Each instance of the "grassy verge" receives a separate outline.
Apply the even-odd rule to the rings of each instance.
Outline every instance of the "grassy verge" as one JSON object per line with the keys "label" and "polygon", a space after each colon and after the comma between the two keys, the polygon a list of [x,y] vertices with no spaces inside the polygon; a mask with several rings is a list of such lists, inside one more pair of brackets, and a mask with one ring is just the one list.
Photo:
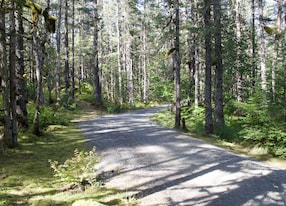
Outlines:
{"label": "grassy verge", "polygon": [[[32,134],[26,133],[20,135],[19,140],[20,146],[15,149],[7,150],[4,156],[0,156],[0,206],[17,205],[31,205],[35,206],[56,205],[96,205],[133,205],[137,202],[129,199],[124,192],[114,189],[108,189],[101,186],[88,186],[83,190],[74,189],[62,190],[58,189],[63,187],[62,183],[59,183],[55,177],[53,171],[50,166],[49,160],[63,162],[72,157],[76,148],[81,151],[86,151],[87,149],[83,136],[77,127],[73,122],[65,125],[56,125],[48,126],[42,136],[38,137]],[[68,115],[67,111],[62,111],[60,115]],[[79,115],[72,114],[73,118],[67,118],[72,119]],[[83,111],[78,112],[83,115]],[[93,117],[97,114],[93,113]]]}
{"label": "grassy verge", "polygon": [[[215,130],[215,135],[205,135],[204,130],[204,108],[198,108],[197,110],[189,111],[185,111],[182,113],[182,117],[185,118],[187,131],[183,131],[195,138],[201,139],[217,146],[222,147],[236,153],[246,155],[258,160],[263,161],[280,168],[286,169],[286,160],[283,158],[279,158],[269,152],[269,151],[265,146],[261,146],[258,144],[254,144],[253,142],[245,141],[237,135],[239,130],[241,129],[237,124],[231,125],[229,122],[227,126],[223,128],[219,128]],[[161,125],[170,128],[174,128],[174,115],[170,110],[165,110],[161,112],[154,115],[151,119]]]}

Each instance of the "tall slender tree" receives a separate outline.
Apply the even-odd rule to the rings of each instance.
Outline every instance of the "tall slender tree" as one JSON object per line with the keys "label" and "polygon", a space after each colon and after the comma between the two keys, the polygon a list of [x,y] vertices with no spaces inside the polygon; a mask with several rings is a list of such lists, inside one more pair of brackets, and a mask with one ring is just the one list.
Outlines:
{"label": "tall slender tree", "polygon": [[60,89],[61,91],[60,85],[61,79],[60,75],[61,71],[61,29],[62,11],[62,0],[58,0],[58,14],[57,31],[56,39],[57,55],[57,60],[56,71],[55,84],[56,102],[58,104],[60,104]]}
{"label": "tall slender tree", "polygon": [[72,0],[72,57],[71,74],[72,85],[71,92],[72,100],[75,100],[75,17],[76,19],[75,14],[75,0]]}
{"label": "tall slender tree", "polygon": [[9,43],[10,47],[9,58],[9,68],[10,74],[9,78],[10,82],[10,115],[11,125],[12,137],[10,142],[9,143],[9,147],[13,148],[17,146],[18,144],[18,124],[16,112],[16,61],[17,63],[16,54],[16,21],[15,16],[16,4],[14,0],[12,0],[11,3],[12,9],[10,12],[10,29],[9,33],[10,33]]}
{"label": "tall slender tree", "polygon": [[64,20],[65,30],[64,42],[65,48],[65,89],[66,95],[69,95],[70,79],[69,59],[69,38],[68,15],[68,11],[69,7],[68,4],[68,0],[65,0],[65,16]]}
{"label": "tall slender tree", "polygon": [[19,127],[26,128],[28,127],[28,118],[27,107],[26,105],[27,101],[26,82],[24,76],[25,71],[24,56],[24,40],[23,38],[24,34],[24,30],[22,17],[23,11],[23,2],[16,1],[16,5],[17,7],[15,11],[16,23],[16,60],[17,58],[16,65],[16,110]]}
{"label": "tall slender tree", "polygon": [[175,87],[175,127],[178,128],[180,127],[181,117],[181,105],[180,100],[181,102],[181,96],[180,92],[181,88],[180,89],[181,83],[181,76],[180,67],[181,63],[180,54],[180,16],[179,11],[180,7],[179,4],[179,0],[175,0],[174,2],[175,16],[175,33],[174,44],[175,48],[174,55],[174,67]]}
{"label": "tall slender tree", "polygon": [[241,28],[242,24],[241,19],[241,2],[240,0],[236,0],[236,10],[235,8],[236,14],[236,20],[235,18],[236,26],[236,40],[237,44],[236,51],[237,49],[236,65],[236,80],[237,78],[236,86],[237,100],[238,102],[242,102],[243,101],[242,96],[243,91],[242,82],[242,70],[241,66],[242,66],[241,62],[240,58],[241,60]]}
{"label": "tall slender tree", "polygon": [[263,2],[262,0],[258,0],[258,9],[259,21],[258,25],[259,37],[259,57],[260,67],[261,83],[261,87],[263,94],[263,101],[266,106],[267,102],[267,76],[266,59],[265,40],[264,30],[263,13]]}
{"label": "tall slender tree", "polygon": [[216,66],[215,75],[216,79],[215,84],[215,102],[214,115],[214,119],[215,123],[220,125],[224,125],[224,121],[223,100],[223,74],[222,53],[222,46],[221,27],[222,29],[221,20],[221,0],[214,0],[214,12],[215,34],[215,48]]}
{"label": "tall slender tree", "polygon": [[122,82],[122,75],[121,52],[121,21],[120,23],[121,15],[121,9],[120,0],[117,0],[116,9],[116,14],[117,18],[116,19],[116,25],[117,43],[117,58],[118,76],[118,94],[119,104],[122,105],[123,103],[123,99]]}
{"label": "tall slender tree", "polygon": [[0,138],[4,145],[9,146],[12,138],[11,122],[10,111],[10,90],[9,75],[9,71],[7,57],[8,59],[7,50],[7,46],[6,37],[7,39],[6,30],[6,3],[5,5],[3,0],[0,6],[0,60],[1,81],[2,93],[4,112],[4,137]]}
{"label": "tall slender tree", "polygon": [[94,51],[94,68],[93,72],[94,78],[94,88],[95,100],[97,104],[102,104],[102,91],[100,79],[98,57],[98,26],[99,22],[98,5],[98,1],[96,0],[94,0],[94,37],[93,41]]}
{"label": "tall slender tree", "polygon": [[42,68],[43,70],[42,57],[41,50],[39,40],[37,25],[33,25],[32,42],[33,40],[33,51],[35,59],[36,77],[37,84],[36,99],[35,105],[36,109],[33,122],[33,131],[38,137],[40,134],[40,108],[43,100],[42,97],[43,94],[42,89]]}
{"label": "tall slender tree", "polygon": [[211,25],[211,0],[204,0],[204,16],[205,36],[205,87],[205,108],[206,106],[205,115],[205,133],[208,134],[212,134],[213,132],[213,126],[212,107],[212,86],[211,67],[212,63],[211,52],[212,51],[211,46],[211,29],[210,31]]}

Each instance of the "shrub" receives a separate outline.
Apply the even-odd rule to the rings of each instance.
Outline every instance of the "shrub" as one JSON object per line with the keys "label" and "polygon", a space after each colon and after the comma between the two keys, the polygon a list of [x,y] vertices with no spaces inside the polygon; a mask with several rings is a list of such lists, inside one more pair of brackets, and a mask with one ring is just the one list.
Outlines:
{"label": "shrub", "polygon": [[66,160],[63,164],[59,164],[59,162],[50,160],[49,161],[51,167],[54,171],[55,175],[53,176],[57,177],[60,182],[67,183],[73,183],[83,185],[87,184],[87,183],[91,185],[95,182],[96,176],[95,172],[96,172],[95,168],[94,167],[97,162],[98,164],[98,158],[95,152],[95,148],[91,149],[93,150],[87,152],[81,151],[77,149],[74,150],[74,154],[71,158]]}

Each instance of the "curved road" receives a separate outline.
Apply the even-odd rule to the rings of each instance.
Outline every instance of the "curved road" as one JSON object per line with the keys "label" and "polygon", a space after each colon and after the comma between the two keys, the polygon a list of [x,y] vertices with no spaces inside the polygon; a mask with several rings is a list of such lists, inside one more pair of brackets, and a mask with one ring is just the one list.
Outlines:
{"label": "curved road", "polygon": [[83,122],[80,126],[85,135],[90,146],[97,146],[97,152],[103,156],[97,170],[105,181],[107,186],[120,188],[136,196],[141,206],[171,206],[184,205],[191,206],[195,205],[206,206],[236,206],[247,205],[251,206],[272,205],[286,205],[286,171],[268,166],[245,157],[243,157],[191,137],[173,129],[168,129],[158,125],[149,120],[149,116],[163,108],[159,107],[121,114],[104,116],[100,118]]}

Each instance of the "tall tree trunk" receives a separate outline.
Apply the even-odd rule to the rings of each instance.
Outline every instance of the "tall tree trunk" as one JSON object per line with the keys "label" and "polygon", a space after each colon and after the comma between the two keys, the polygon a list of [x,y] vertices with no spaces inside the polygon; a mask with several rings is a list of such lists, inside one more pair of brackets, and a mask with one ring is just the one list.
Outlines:
{"label": "tall tree trunk", "polygon": [[122,73],[121,56],[121,35],[120,20],[121,16],[120,7],[120,0],[117,0],[116,10],[117,14],[116,23],[117,41],[117,58],[118,76],[118,97],[120,105],[124,104],[123,103],[122,83]]}
{"label": "tall tree trunk", "polygon": [[9,143],[9,147],[13,148],[17,146],[18,144],[18,130],[16,108],[16,61],[17,63],[16,54],[16,31],[15,16],[14,14],[16,7],[15,1],[12,0],[11,2],[13,10],[11,11],[10,12],[10,47],[9,60],[10,80],[10,113],[11,123],[12,137]]}
{"label": "tall tree trunk", "polygon": [[55,81],[55,88],[56,100],[56,104],[60,105],[60,93],[61,87],[60,89],[60,85],[61,61],[61,29],[62,11],[62,0],[58,0],[58,12],[57,29],[56,41],[57,53],[57,57],[56,61],[57,61]]}
{"label": "tall tree trunk", "polygon": [[127,41],[126,50],[126,65],[127,77],[128,85],[127,83],[128,97],[128,103],[131,105],[133,105],[134,101],[134,93],[133,76],[133,65],[131,53],[131,41],[128,37]]}
{"label": "tall tree trunk", "polygon": [[215,47],[216,65],[215,78],[216,76],[215,87],[215,100],[214,117],[215,123],[219,125],[224,125],[224,121],[223,100],[223,71],[222,56],[221,27],[222,29],[221,20],[221,0],[214,0],[214,13],[215,33]]}
{"label": "tall tree trunk", "polygon": [[213,132],[213,127],[212,106],[212,87],[211,66],[211,60],[212,62],[211,53],[211,34],[210,30],[211,24],[211,0],[205,0],[204,2],[205,6],[204,11],[205,11],[204,15],[205,31],[206,29],[205,38],[205,67],[205,117],[205,133],[208,134],[212,134]]}
{"label": "tall tree trunk", "polygon": [[3,4],[1,4],[0,11],[0,62],[1,72],[2,82],[1,80],[2,93],[4,112],[4,137],[0,139],[3,141],[6,146],[9,146],[10,142],[12,138],[11,119],[10,114],[10,92],[9,73],[9,69],[7,63],[7,57],[6,36],[7,38],[6,31],[6,22],[5,17],[6,9]]}
{"label": "tall tree trunk", "polygon": [[146,104],[148,100],[148,96],[147,91],[148,87],[148,83],[147,78],[148,80],[147,73],[147,28],[146,28],[147,26],[145,13],[146,9],[145,0],[144,1],[144,12],[143,29],[143,43],[142,41],[143,47],[142,61],[143,79],[143,103]]}
{"label": "tall tree trunk", "polygon": [[[286,32],[284,32],[283,45],[284,55],[282,57],[283,66],[284,70],[284,76],[283,78],[285,83],[286,81],[286,52],[285,54],[286,48]],[[284,84],[283,88],[284,92],[283,90],[284,96],[284,120],[286,123],[286,84]],[[286,25],[286,13],[284,13],[284,25]],[[286,4],[284,4],[284,11],[286,11]]]}
{"label": "tall tree trunk", "polygon": [[174,67],[175,87],[175,128],[179,128],[181,124],[181,106],[180,102],[181,98],[180,91],[180,83],[181,85],[180,78],[180,66],[181,62],[180,55],[180,27],[179,0],[175,0],[174,2],[175,10],[175,35],[174,44],[175,48],[174,59]]}
{"label": "tall tree trunk", "polygon": [[[195,34],[192,47],[193,46],[195,47],[194,51],[195,67],[194,81],[195,87],[194,102],[196,109],[199,105],[200,89],[200,67],[200,54],[199,56],[200,50],[200,42],[198,38],[200,36],[197,34]],[[199,20],[198,10],[197,12],[196,10],[198,6],[198,0],[195,0],[192,6],[192,10],[194,14],[194,20],[193,18],[194,27],[197,28],[199,24],[198,22]]]}
{"label": "tall tree trunk", "polygon": [[16,66],[16,110],[19,127],[26,128],[28,127],[28,119],[26,103],[27,103],[26,84],[24,76],[24,72],[25,67],[24,62],[24,42],[23,38],[24,32],[22,17],[22,13],[23,3],[17,3],[17,12],[15,12],[16,20],[16,33],[17,33],[16,37],[17,41],[16,46],[16,59],[17,57]]}
{"label": "tall tree trunk", "polygon": [[275,35],[274,45],[273,58],[272,64],[271,79],[271,84],[272,100],[275,101],[276,99],[276,72],[278,65],[279,47],[279,37],[281,29],[282,10],[282,0],[278,0],[277,2],[278,6],[277,19],[276,25],[277,29],[277,33]]}
{"label": "tall tree trunk", "polygon": [[252,4],[251,8],[252,12],[252,26],[251,24],[252,30],[251,34],[252,38],[252,87],[255,88],[256,82],[256,71],[257,67],[256,62],[256,35],[255,20],[256,16],[255,18],[255,0],[252,0],[251,4]]}
{"label": "tall tree trunk", "polygon": [[200,43],[197,43],[195,51],[195,64],[196,68],[194,69],[196,69],[194,77],[195,81],[195,101],[194,99],[195,107],[197,108],[199,107],[200,97],[200,69],[201,71],[200,64],[201,66],[200,61],[200,55],[199,57],[200,49],[200,45],[197,45]]}
{"label": "tall tree trunk", "polygon": [[36,66],[36,77],[37,83],[36,100],[35,105],[36,109],[34,117],[33,126],[33,133],[38,136],[40,135],[40,109],[42,102],[42,97],[41,99],[42,93],[42,60],[39,45],[38,32],[36,27],[35,29],[34,27],[32,36],[33,40],[33,44],[34,54]]}
{"label": "tall tree trunk", "polygon": [[267,78],[266,63],[265,44],[264,30],[263,17],[263,2],[262,0],[258,0],[258,6],[259,22],[258,26],[259,32],[259,39],[260,47],[259,51],[260,61],[260,67],[261,83],[261,87],[263,94],[263,101],[266,106],[267,102]]}
{"label": "tall tree trunk", "polygon": [[242,102],[243,100],[242,95],[243,91],[242,82],[242,71],[241,56],[240,58],[241,52],[241,2],[240,0],[236,0],[236,37],[237,45],[236,69],[236,75],[237,83],[236,81],[237,96],[237,100],[238,102]]}
{"label": "tall tree trunk", "polygon": [[71,71],[72,87],[71,92],[72,100],[75,100],[75,0],[72,0],[72,67]]}
{"label": "tall tree trunk", "polygon": [[98,105],[102,104],[102,92],[100,79],[99,74],[98,54],[98,24],[99,20],[98,9],[98,1],[96,0],[94,0],[94,7],[95,5],[94,14],[94,38],[93,42],[94,50],[94,86],[95,100]]}
{"label": "tall tree trunk", "polygon": [[68,22],[68,0],[65,0],[65,17],[64,22],[65,28],[65,91],[66,95],[69,95],[70,79],[69,59],[69,39]]}

